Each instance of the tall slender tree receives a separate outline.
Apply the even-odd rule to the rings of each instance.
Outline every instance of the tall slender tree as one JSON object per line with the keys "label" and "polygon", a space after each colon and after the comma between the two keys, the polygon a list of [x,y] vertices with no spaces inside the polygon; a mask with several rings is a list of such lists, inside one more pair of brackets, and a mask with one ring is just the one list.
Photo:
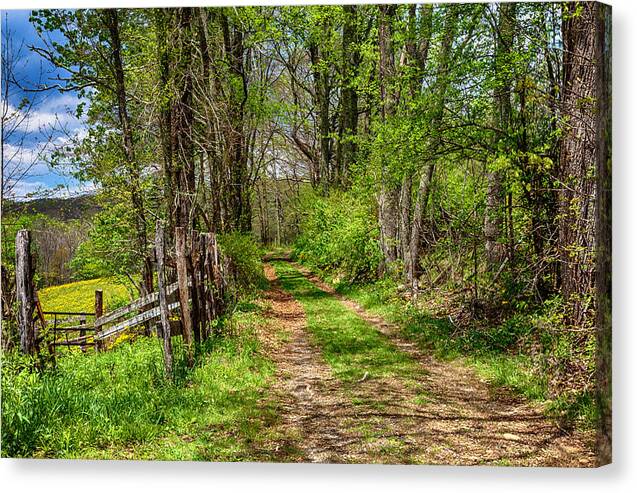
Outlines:
{"label": "tall slender tree", "polygon": [[596,299],[597,303],[596,334],[597,349],[596,360],[596,376],[597,404],[599,411],[597,446],[598,465],[604,465],[612,462],[612,155],[611,151],[612,127],[612,96],[611,91],[612,83],[611,56],[612,50],[611,9],[608,5],[598,4],[595,14],[595,60],[599,70],[596,87],[597,96],[596,125],[597,147],[597,177],[596,238]]}
{"label": "tall slender tree", "polygon": [[431,121],[432,137],[427,147],[427,163],[420,172],[419,183],[415,199],[413,216],[409,241],[409,254],[406,262],[407,282],[414,298],[418,292],[417,275],[418,264],[421,250],[421,235],[423,224],[424,212],[429,198],[438,150],[440,144],[446,96],[450,81],[449,75],[453,44],[458,18],[458,10],[453,6],[448,6],[445,15],[443,37],[437,67],[437,73],[434,86],[434,109]]}
{"label": "tall slender tree", "polygon": [[[516,27],[516,3],[501,3],[497,5],[498,13],[497,27],[494,31],[495,43],[495,52],[493,69],[495,74],[494,101],[494,127],[497,131],[494,146],[497,153],[510,160],[512,153],[511,142],[512,98],[512,85],[513,79],[511,57]],[[495,168],[487,172],[487,188],[484,230],[486,256],[491,269],[495,270],[505,255],[505,233],[503,229],[505,204],[502,180],[502,170]]]}
{"label": "tall slender tree", "polygon": [[110,41],[115,93],[117,102],[118,114],[122,135],[122,143],[131,192],[131,200],[135,214],[135,226],[139,251],[143,253],[143,262],[142,277],[143,295],[153,292],[153,275],[151,258],[148,244],[146,212],[141,184],[139,165],[136,158],[133,127],[129,116],[124,69],[122,58],[122,45],[120,31],[119,11],[114,8],[101,11],[104,24],[107,28],[110,35]]}
{"label": "tall slender tree", "polygon": [[349,170],[354,161],[356,152],[356,138],[358,126],[358,99],[357,86],[358,68],[361,62],[360,49],[357,45],[358,39],[358,7],[354,5],[343,5],[344,17],[342,40],[342,52],[341,81],[340,124],[337,151],[337,159],[336,181],[343,185],[348,182]]}
{"label": "tall slender tree", "polygon": [[[398,216],[399,188],[395,182],[386,163],[381,163],[380,180],[380,188],[378,200],[378,215],[380,234],[380,245],[383,258],[380,269],[385,272],[398,258]],[[393,33],[392,25],[396,10],[396,5],[380,5],[378,19],[378,41],[379,49],[378,72],[378,79],[380,95],[380,121],[385,121],[392,116],[395,105],[391,92],[392,82],[395,72],[394,46],[392,41]]]}

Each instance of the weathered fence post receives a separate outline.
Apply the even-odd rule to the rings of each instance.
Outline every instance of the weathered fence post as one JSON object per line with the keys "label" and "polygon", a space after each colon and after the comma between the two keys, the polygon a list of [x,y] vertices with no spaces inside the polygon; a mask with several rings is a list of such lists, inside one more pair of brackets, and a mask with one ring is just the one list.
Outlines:
{"label": "weathered fence post", "polygon": [[[79,326],[82,327],[79,332],[79,337],[81,338],[86,336],[86,324],[86,316],[84,315],[85,316],[81,316],[79,322]],[[86,341],[83,341],[80,345],[81,350],[82,352],[86,352]]]}
{"label": "weathered fence post", "polygon": [[198,264],[196,270],[196,274],[198,278],[198,283],[199,295],[198,293],[200,315],[199,315],[201,326],[201,336],[203,340],[208,339],[210,334],[210,324],[213,318],[210,312],[210,304],[208,300],[207,291],[205,270],[206,254],[206,243],[207,239],[205,234],[200,234],[198,244]]}
{"label": "weathered fence post", "polygon": [[189,366],[194,364],[192,341],[192,320],[189,302],[188,271],[186,244],[186,230],[182,227],[175,227],[175,234],[176,264],[177,271],[179,298],[181,310],[184,343],[186,347]]}
{"label": "weathered fence post", "polygon": [[31,254],[31,235],[29,230],[19,230],[16,237],[16,294],[18,305],[18,324],[20,336],[20,347],[22,352],[26,354],[33,354],[35,351],[35,329],[33,315],[35,306],[34,299],[33,276],[33,266]]}
{"label": "weathered fence post", "polygon": [[[208,319],[211,321],[215,319],[218,315],[215,304],[215,292],[216,290],[214,276],[212,244],[212,237],[215,233],[206,233],[203,235],[204,249],[204,259],[203,263],[204,275],[206,279],[206,307]],[[209,326],[209,336],[211,331]]]}
{"label": "weathered fence post", "polygon": [[[95,320],[96,320],[103,316],[103,290],[95,290],[95,301],[94,305],[95,315]],[[97,338],[98,332],[96,326],[95,329],[94,335],[95,349],[96,353],[100,350],[101,346],[100,342]]]}
{"label": "weathered fence post", "polygon": [[166,290],[165,265],[165,243],[164,230],[160,223],[157,221],[155,242],[157,262],[158,292],[160,312],[161,330],[163,339],[164,355],[165,370],[167,378],[171,378],[172,372],[172,358],[171,335],[171,331],[169,319],[169,313]]}
{"label": "weathered fence post", "polygon": [[101,290],[95,290],[95,302],[94,306],[95,312],[95,319],[97,319],[103,316],[103,291]]}
{"label": "weathered fence post", "polygon": [[190,291],[192,304],[191,307],[191,320],[194,339],[195,343],[200,343],[202,339],[200,330],[202,320],[200,302],[200,294],[201,280],[198,274],[199,256],[199,236],[195,233],[193,233],[191,242],[190,255],[190,261],[189,265],[190,269],[190,277],[192,284]]}
{"label": "weathered fence post", "polygon": [[225,286],[224,273],[215,233],[207,233],[205,236],[206,245],[205,250],[205,270],[209,289],[207,299],[209,306],[210,320],[220,316],[224,310],[224,294]]}

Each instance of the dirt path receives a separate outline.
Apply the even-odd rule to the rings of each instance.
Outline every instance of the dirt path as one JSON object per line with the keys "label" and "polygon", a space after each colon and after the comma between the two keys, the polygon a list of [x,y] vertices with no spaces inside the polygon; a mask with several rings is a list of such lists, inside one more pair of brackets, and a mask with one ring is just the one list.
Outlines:
{"label": "dirt path", "polygon": [[[267,298],[272,307],[269,318],[274,326],[288,336],[282,341],[268,343],[268,350],[278,369],[275,390],[282,402],[283,424],[286,433],[302,452],[302,460],[318,462],[370,462],[448,464],[484,464],[584,467],[594,466],[594,456],[589,446],[590,437],[566,434],[544,417],[539,408],[501,390],[497,392],[467,368],[458,364],[440,362],[420,352],[414,344],[401,338],[397,327],[368,313],[353,301],[342,298],[329,287],[300,266],[294,265],[318,287],[339,298],[343,304],[387,337],[396,347],[417,361],[421,370],[412,378],[383,377],[363,380],[352,386],[344,386],[332,376],[329,366],[322,359],[320,349],[311,343],[302,306],[278,286],[273,268],[266,264],[266,274],[272,285]],[[271,334],[272,326],[265,331]]]}
{"label": "dirt path", "polygon": [[269,322],[260,335],[265,344],[266,351],[277,367],[276,378],[273,390],[278,399],[279,407],[283,412],[281,425],[277,435],[286,437],[286,443],[272,444],[281,460],[298,460],[312,462],[364,462],[369,459],[360,446],[361,436],[346,425],[347,410],[351,405],[350,400],[331,373],[330,368],[321,358],[320,349],[312,345],[305,330],[306,320],[302,306],[279,286],[273,267],[265,264],[265,274],[271,285],[264,299],[270,306],[267,314]]}

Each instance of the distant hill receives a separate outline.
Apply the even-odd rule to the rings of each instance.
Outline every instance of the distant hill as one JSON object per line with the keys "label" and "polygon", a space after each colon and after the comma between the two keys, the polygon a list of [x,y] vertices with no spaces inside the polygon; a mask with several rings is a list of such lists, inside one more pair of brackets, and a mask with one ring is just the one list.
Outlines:
{"label": "distant hill", "polygon": [[67,220],[89,218],[99,211],[100,207],[97,203],[93,195],[87,194],[69,198],[41,198],[23,202],[7,201],[3,204],[3,215],[15,213],[33,214],[40,213],[52,218],[65,221]]}

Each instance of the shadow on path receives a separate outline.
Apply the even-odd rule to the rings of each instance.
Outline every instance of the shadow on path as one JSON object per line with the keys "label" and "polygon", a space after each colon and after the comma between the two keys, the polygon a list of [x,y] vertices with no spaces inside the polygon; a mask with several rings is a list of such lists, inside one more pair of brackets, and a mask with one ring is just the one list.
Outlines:
{"label": "shadow on path", "polygon": [[[298,271],[285,274],[286,285],[299,281],[293,292],[299,300],[321,305],[321,299],[338,298],[346,308],[365,320],[370,330],[376,330],[400,352],[416,362],[418,370],[409,374],[387,372],[352,383],[336,379],[307,330],[307,319],[301,304],[281,288],[274,269],[267,263],[265,269],[272,288],[268,293],[270,327],[265,329],[270,339],[273,328],[283,332],[285,341],[271,342],[267,351],[278,367],[275,390],[280,398],[283,426],[303,452],[303,460],[317,462],[367,462],[477,465],[481,464],[535,466],[594,467],[594,455],[588,443],[591,438],[573,434],[566,434],[544,416],[538,407],[504,390],[497,390],[481,379],[469,368],[453,363],[441,362],[419,350],[415,344],[401,338],[398,327],[368,313],[356,303],[341,296],[301,266],[291,263]],[[342,349],[363,354],[365,344]],[[300,281],[307,278],[317,289],[301,286]],[[319,308],[312,315],[323,321]]]}

